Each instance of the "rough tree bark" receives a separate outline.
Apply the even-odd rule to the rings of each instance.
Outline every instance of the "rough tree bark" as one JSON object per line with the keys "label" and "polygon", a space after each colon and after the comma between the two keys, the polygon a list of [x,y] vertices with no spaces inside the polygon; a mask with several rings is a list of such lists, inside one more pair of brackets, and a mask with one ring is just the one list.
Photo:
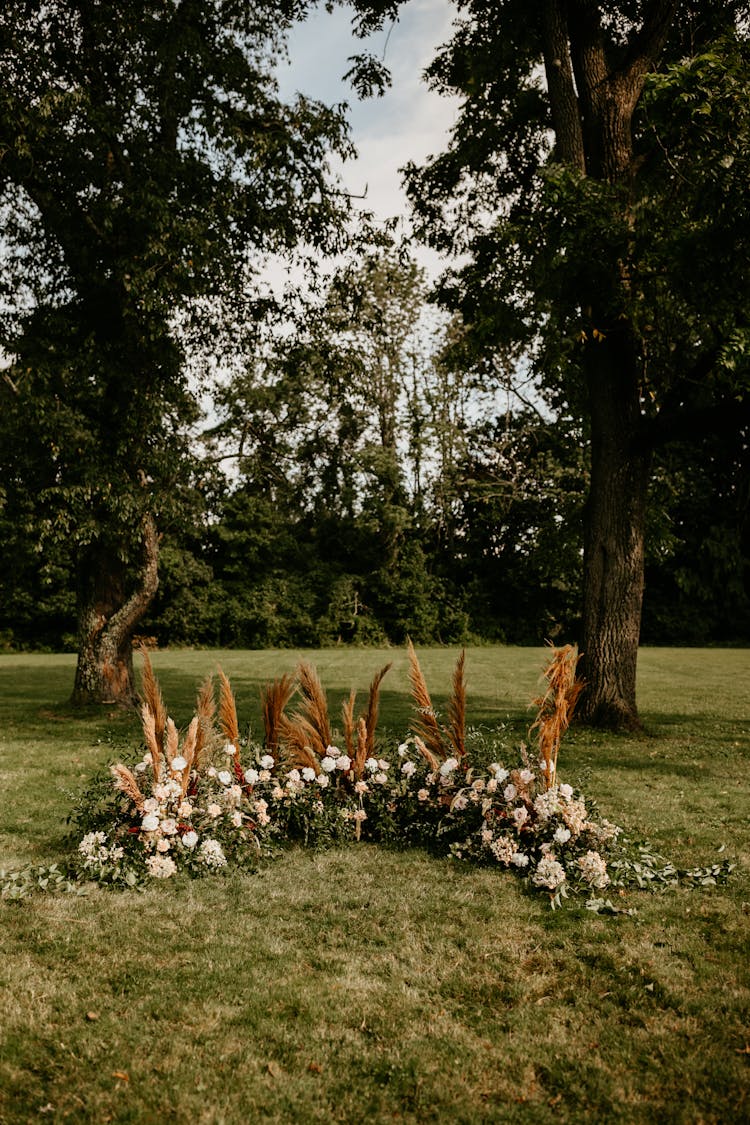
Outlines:
{"label": "rough tree bark", "polygon": [[[635,729],[640,726],[636,702],[636,669],[644,584],[644,549],[650,454],[643,441],[640,398],[641,368],[639,349],[627,319],[612,325],[598,318],[596,310],[586,310],[598,334],[590,333],[585,345],[584,366],[591,422],[591,480],[584,527],[584,595],[581,669],[586,683],[579,707],[580,718],[597,725]],[[677,7],[676,0],[651,0],[645,6],[640,30],[632,34],[628,48],[615,59],[607,48],[601,20],[602,5],[588,0],[546,0],[544,25],[545,60],[558,159],[582,174],[612,184],[628,184],[634,175],[632,120],[648,72],[657,66]],[[575,97],[578,115],[571,111]]]}
{"label": "rough tree bark", "polygon": [[78,657],[72,701],[73,705],[105,704],[132,705],[136,697],[133,671],[132,638],[135,628],[145,613],[158,588],[158,537],[153,517],[145,516],[142,525],[142,560],[135,574],[102,546],[93,550],[81,568],[79,583],[78,612]]}

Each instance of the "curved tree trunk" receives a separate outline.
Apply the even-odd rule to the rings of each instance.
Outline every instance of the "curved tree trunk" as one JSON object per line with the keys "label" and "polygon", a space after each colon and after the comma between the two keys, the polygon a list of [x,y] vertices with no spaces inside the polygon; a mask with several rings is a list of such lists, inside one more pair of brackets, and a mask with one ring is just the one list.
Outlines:
{"label": "curved tree trunk", "polygon": [[583,720],[606,727],[637,729],[640,725],[636,702],[636,669],[644,585],[644,550],[647,495],[651,456],[639,440],[641,425],[636,347],[627,325],[621,324],[604,341],[588,343],[587,373],[591,420],[591,479],[584,528],[584,598],[581,673],[586,682],[578,713]]}
{"label": "curved tree trunk", "polygon": [[133,574],[105,548],[98,547],[86,559],[79,574],[78,639],[78,657],[72,701],[73,705],[103,704],[132,705],[136,697],[133,673],[132,638],[135,627],[145,613],[158,587],[158,538],[153,518],[148,516],[143,519],[143,556],[133,584]]}

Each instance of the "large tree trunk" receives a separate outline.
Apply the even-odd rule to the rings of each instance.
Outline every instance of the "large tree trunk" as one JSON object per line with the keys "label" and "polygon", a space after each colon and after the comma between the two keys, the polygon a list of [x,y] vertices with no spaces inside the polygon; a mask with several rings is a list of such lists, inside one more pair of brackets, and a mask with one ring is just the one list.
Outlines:
{"label": "large tree trunk", "polygon": [[644,550],[647,495],[651,458],[639,440],[641,424],[636,346],[627,325],[622,323],[602,341],[588,342],[586,362],[591,419],[591,477],[584,532],[584,592],[581,672],[586,683],[578,715],[592,724],[615,728],[637,729],[640,725],[636,702],[636,669],[644,585]]}
{"label": "large tree trunk", "polygon": [[143,551],[141,563],[134,575],[124,564],[101,546],[90,553],[82,565],[79,577],[79,620],[78,657],[72,701],[74,705],[103,704],[132,705],[135,699],[132,648],[132,638],[135,627],[145,613],[158,587],[158,537],[153,519],[148,515],[143,522]]}

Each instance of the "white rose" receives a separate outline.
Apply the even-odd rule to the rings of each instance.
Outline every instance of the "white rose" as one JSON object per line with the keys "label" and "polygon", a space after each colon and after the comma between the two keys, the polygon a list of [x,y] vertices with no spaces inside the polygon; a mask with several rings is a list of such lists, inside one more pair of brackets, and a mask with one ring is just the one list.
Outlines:
{"label": "white rose", "polygon": [[185,769],[188,763],[186,759],[182,755],[177,755],[172,759],[171,764],[171,769],[175,771],[181,771]]}
{"label": "white rose", "polygon": [[348,771],[351,767],[351,759],[347,755],[343,754],[336,759],[335,768],[341,771]]}
{"label": "white rose", "polygon": [[412,776],[416,771],[416,766],[412,761],[408,760],[401,765],[401,771],[407,778]]}
{"label": "white rose", "polygon": [[143,817],[141,826],[142,830],[147,832],[156,831],[159,827],[159,817],[154,813],[149,813]]}
{"label": "white rose", "polygon": [[259,779],[259,774],[257,770],[250,768],[245,771],[244,775],[244,779],[246,783],[250,785],[254,785]]}
{"label": "white rose", "polygon": [[336,759],[335,759],[327,755],[321,760],[321,766],[323,770],[327,773],[332,773],[336,768]]}
{"label": "white rose", "polygon": [[226,786],[230,785],[232,780],[232,776],[229,771],[220,771],[217,776],[220,783]]}
{"label": "white rose", "polygon": [[315,770],[310,767],[303,767],[301,774],[303,780],[307,782],[311,782],[315,780],[316,775]]}
{"label": "white rose", "polygon": [[193,830],[186,832],[182,837],[182,842],[183,846],[189,849],[194,849],[198,842],[198,834]]}
{"label": "white rose", "polygon": [[456,769],[458,765],[457,758],[450,757],[441,764],[439,772],[440,772],[441,776],[446,777]]}
{"label": "white rose", "polygon": [[270,770],[272,769],[275,763],[275,759],[270,755],[266,754],[261,757],[260,761],[260,765],[263,769]]}

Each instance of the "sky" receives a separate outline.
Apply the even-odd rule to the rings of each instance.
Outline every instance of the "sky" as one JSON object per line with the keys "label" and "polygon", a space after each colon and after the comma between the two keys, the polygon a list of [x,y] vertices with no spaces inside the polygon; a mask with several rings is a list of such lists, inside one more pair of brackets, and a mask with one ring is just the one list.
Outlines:
{"label": "sky", "polygon": [[[351,11],[341,7],[328,14],[322,7],[315,10],[309,20],[293,28],[289,42],[289,64],[280,66],[277,72],[283,98],[291,98],[297,91],[330,104],[347,101],[353,141],[359,153],[357,161],[349,161],[340,169],[346,188],[355,196],[366,193],[366,198],[360,205],[374,212],[379,219],[409,215],[399,170],[409,159],[421,164],[428,155],[442,151],[455,118],[457,103],[428,90],[421,74],[434,56],[435,49],[449,39],[455,10],[449,0],[410,0],[402,6],[400,20],[364,42],[355,38],[351,29]],[[383,97],[361,101],[343,77],[351,65],[348,57],[366,50],[383,59],[392,73],[392,86]],[[440,259],[425,247],[417,252],[418,261],[433,275],[438,271]]]}

